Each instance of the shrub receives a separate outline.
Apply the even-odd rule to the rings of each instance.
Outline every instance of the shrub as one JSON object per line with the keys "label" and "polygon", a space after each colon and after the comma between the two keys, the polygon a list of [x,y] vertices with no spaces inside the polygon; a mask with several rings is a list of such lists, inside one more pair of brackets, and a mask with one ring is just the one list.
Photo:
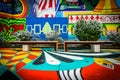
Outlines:
{"label": "shrub", "polygon": [[16,32],[12,35],[17,39],[14,40],[19,41],[26,41],[39,40],[39,36],[38,38],[37,36],[32,34],[32,33],[28,31],[21,30]]}
{"label": "shrub", "polygon": [[4,37],[3,38],[2,33],[0,33],[0,47],[2,47],[6,45],[6,41]]}
{"label": "shrub", "polygon": [[107,32],[107,35],[108,39],[116,42],[120,44],[120,33],[115,31],[109,31],[111,32]]}
{"label": "shrub", "polygon": [[101,24],[96,21],[90,21],[92,20],[88,21],[88,22],[83,19],[79,20],[77,23],[76,21],[75,28],[75,34],[78,39],[82,41],[95,41],[99,39],[101,35],[102,29]]}
{"label": "shrub", "polygon": [[64,40],[60,37],[60,33],[58,31],[52,30],[52,31],[47,33],[46,35],[45,33],[46,39],[46,40],[51,41],[58,41],[60,43],[64,42],[62,41]]}

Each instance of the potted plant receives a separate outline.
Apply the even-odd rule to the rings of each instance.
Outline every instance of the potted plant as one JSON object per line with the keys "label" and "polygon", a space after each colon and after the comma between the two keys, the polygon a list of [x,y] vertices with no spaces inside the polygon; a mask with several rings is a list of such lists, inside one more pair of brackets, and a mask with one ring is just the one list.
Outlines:
{"label": "potted plant", "polygon": [[[96,21],[90,21],[92,20],[89,21],[85,21],[84,19],[80,19],[82,20],[77,21],[75,25],[75,34],[77,38],[81,41],[96,41],[100,38],[102,30],[101,24]],[[96,52],[100,52],[100,45],[91,45],[92,49],[91,47],[92,51]]]}
{"label": "potted plant", "polygon": [[60,37],[60,33],[58,31],[52,30],[51,31],[45,34],[47,42],[48,41],[59,41],[57,42],[62,43],[63,41],[62,37]]}
{"label": "potted plant", "polygon": [[[37,35],[33,35],[31,32],[27,31],[21,30],[16,32],[12,35],[15,37],[15,41],[31,41],[35,40],[34,41],[39,39],[36,37],[35,36]],[[25,51],[29,51],[31,47],[31,45],[25,44],[23,45],[22,46],[22,50]]]}

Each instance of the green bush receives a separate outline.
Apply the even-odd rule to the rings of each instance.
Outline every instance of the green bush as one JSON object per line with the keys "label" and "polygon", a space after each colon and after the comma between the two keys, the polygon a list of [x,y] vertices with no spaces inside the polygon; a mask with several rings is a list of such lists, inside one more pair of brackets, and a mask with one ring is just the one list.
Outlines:
{"label": "green bush", "polygon": [[75,34],[77,38],[81,41],[95,41],[99,39],[101,35],[102,29],[101,24],[96,21],[93,21],[89,20],[91,21],[86,21],[83,19],[79,20],[77,23],[76,21],[75,28]]}

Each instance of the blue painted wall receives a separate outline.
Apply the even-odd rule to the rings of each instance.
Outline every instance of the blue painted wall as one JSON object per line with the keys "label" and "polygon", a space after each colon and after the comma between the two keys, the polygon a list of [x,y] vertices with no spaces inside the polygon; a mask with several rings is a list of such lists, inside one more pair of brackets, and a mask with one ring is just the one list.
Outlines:
{"label": "blue painted wall", "polygon": [[27,30],[33,33],[34,34],[40,35],[39,36],[40,38],[44,40],[46,39],[45,35],[45,31],[44,33],[43,30],[45,26],[45,24],[49,24],[50,28],[48,26],[48,32],[51,27],[51,30],[55,30],[59,31],[61,35],[60,35],[64,40],[68,39],[68,32],[67,28],[68,22],[68,18],[26,18],[26,30]]}

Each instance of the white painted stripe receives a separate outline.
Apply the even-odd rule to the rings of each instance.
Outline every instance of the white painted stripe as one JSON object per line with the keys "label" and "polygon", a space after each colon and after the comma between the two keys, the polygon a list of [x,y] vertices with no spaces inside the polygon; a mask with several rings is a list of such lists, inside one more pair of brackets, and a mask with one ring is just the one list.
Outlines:
{"label": "white painted stripe", "polygon": [[72,80],[77,80],[75,77],[74,70],[70,70],[69,73],[70,76]]}
{"label": "white painted stripe", "polygon": [[68,52],[60,52],[58,53],[70,54],[80,55],[87,56],[106,56],[111,54],[113,54],[109,52],[101,53],[80,53]]}
{"label": "white painted stripe", "polygon": [[75,70],[75,74],[76,74],[78,80],[83,80],[81,76],[80,69],[82,68],[79,68]]}
{"label": "white painted stripe", "polygon": [[69,71],[65,70],[63,71],[65,76],[67,80],[71,80],[70,79],[68,75],[68,72]]}
{"label": "white painted stripe", "polygon": [[44,51],[45,55],[46,61],[48,64],[57,65],[59,65],[61,62],[47,53],[47,52]]}
{"label": "white painted stripe", "polygon": [[52,54],[53,54],[64,57],[69,58],[75,60],[83,60],[84,58],[76,56],[67,55],[63,54],[60,54],[48,51],[49,52]]}
{"label": "white painted stripe", "polygon": [[47,0],[46,6],[45,9],[48,9],[49,7],[50,0]]}
{"label": "white painted stripe", "polygon": [[120,61],[115,59],[109,58],[104,58],[107,60],[115,64],[120,65]]}
{"label": "white painted stripe", "polygon": [[61,79],[62,80],[66,80],[62,72],[63,71],[59,71],[59,72]]}
{"label": "white painted stripe", "polygon": [[55,0],[52,0],[52,8],[53,8],[57,7],[55,5],[55,3],[56,5]]}

